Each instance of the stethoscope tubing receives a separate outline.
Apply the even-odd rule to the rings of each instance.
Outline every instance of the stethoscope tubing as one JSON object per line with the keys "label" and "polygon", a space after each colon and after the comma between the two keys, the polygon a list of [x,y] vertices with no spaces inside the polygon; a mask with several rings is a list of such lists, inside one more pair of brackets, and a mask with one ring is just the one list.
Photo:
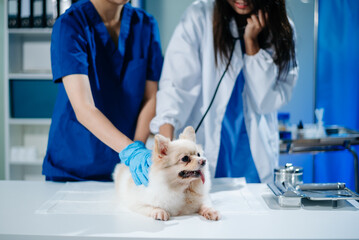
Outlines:
{"label": "stethoscope tubing", "polygon": [[228,70],[231,63],[232,57],[234,52],[236,40],[239,40],[239,38],[234,38],[233,44],[228,62],[224,71],[216,87],[215,91],[208,107],[201,119],[197,126],[195,130],[195,134],[198,131],[202,123],[209,111],[213,103],[218,91],[220,85],[224,77]]}

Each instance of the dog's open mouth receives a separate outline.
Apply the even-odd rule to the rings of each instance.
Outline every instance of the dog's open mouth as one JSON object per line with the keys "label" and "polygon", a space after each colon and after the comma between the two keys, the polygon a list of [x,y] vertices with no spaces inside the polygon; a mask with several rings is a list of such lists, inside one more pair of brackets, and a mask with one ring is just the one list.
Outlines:
{"label": "dog's open mouth", "polygon": [[193,177],[195,178],[200,177],[204,185],[205,179],[205,178],[201,170],[192,171],[188,171],[184,170],[180,172],[179,171],[179,176],[182,178],[189,178]]}

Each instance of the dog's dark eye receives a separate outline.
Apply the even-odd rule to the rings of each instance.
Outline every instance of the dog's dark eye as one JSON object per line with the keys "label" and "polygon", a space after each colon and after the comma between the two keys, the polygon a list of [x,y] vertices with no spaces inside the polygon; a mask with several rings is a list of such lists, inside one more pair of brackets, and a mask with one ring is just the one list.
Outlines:
{"label": "dog's dark eye", "polygon": [[189,162],[190,160],[190,158],[188,156],[184,156],[181,160],[184,162]]}
{"label": "dog's dark eye", "polygon": [[200,157],[200,153],[197,153],[197,156]]}

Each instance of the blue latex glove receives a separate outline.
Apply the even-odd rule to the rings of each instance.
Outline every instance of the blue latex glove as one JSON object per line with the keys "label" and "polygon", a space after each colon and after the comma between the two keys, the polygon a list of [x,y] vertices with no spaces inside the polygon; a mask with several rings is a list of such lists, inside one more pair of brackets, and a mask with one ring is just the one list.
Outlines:
{"label": "blue latex glove", "polygon": [[152,164],[151,156],[153,151],[148,150],[145,146],[143,142],[139,141],[135,141],[135,142],[129,145],[119,153],[119,157],[122,163],[129,167],[133,179],[136,185],[144,184],[146,187],[148,184],[148,176],[149,168]]}

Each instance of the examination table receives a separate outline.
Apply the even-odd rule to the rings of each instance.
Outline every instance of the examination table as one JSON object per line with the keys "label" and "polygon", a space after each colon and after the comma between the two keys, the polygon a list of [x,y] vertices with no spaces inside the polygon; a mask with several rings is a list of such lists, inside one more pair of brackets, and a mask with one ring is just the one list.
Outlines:
{"label": "examination table", "polygon": [[359,203],[355,201],[343,201],[334,209],[331,204],[303,203],[301,208],[280,208],[271,190],[264,184],[245,184],[243,180],[237,179],[232,181],[222,179],[213,184],[211,195],[214,207],[221,212],[222,219],[216,222],[208,221],[198,215],[173,217],[168,221],[159,221],[131,212],[116,205],[114,188],[113,183],[103,183],[91,182],[69,183],[16,181],[0,181],[0,239],[37,239],[140,239],[359,239]]}

